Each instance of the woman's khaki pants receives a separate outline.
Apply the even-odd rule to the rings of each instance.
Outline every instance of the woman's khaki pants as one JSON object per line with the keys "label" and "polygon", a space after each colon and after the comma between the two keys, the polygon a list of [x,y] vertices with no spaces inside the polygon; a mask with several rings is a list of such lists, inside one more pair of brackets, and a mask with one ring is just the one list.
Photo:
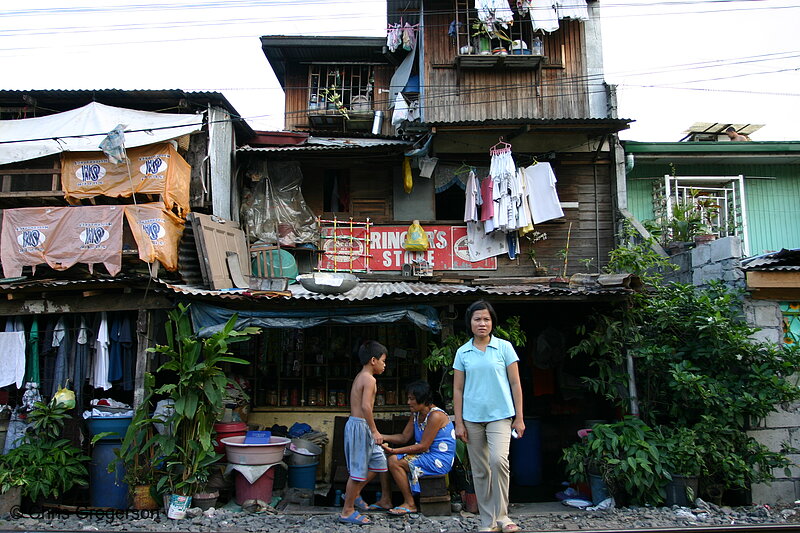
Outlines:
{"label": "woman's khaki pants", "polygon": [[481,521],[482,529],[494,528],[497,523],[502,527],[512,521],[508,516],[508,504],[510,475],[508,458],[511,435],[511,419],[503,419],[491,422],[477,423],[465,421],[468,439],[468,451]]}

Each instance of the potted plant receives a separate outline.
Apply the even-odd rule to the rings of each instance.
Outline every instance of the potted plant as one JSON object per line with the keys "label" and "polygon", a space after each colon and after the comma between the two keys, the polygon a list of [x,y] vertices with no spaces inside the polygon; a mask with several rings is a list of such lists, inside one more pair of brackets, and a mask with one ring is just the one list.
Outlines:
{"label": "potted plant", "polygon": [[241,330],[234,329],[238,315],[232,316],[219,332],[206,339],[199,338],[192,329],[187,306],[179,304],[178,309],[170,312],[166,328],[167,344],[148,349],[166,356],[167,360],[157,371],[173,371],[178,382],[165,384],[156,390],[156,394],[169,396],[174,402],[173,412],[166,422],[172,431],[154,436],[152,441],[160,450],[164,458],[165,475],[156,483],[159,492],[169,491],[171,495],[168,516],[172,518],[182,518],[192,496],[200,491],[207,483],[211,466],[220,456],[215,452],[212,440],[213,426],[223,412],[223,399],[229,380],[220,365],[224,363],[249,364],[246,360],[231,357],[229,348],[231,344],[248,340],[250,336],[258,332],[259,328],[247,327]]}
{"label": "potted plant", "polygon": [[538,277],[544,277],[548,275],[548,271],[546,267],[542,266],[537,259],[537,254],[535,249],[532,248],[527,251],[527,255],[529,259],[532,263],[534,267],[534,275]]}
{"label": "potted plant", "polygon": [[36,401],[34,410],[29,413],[32,428],[26,436],[24,442],[4,455],[0,457],[0,493],[13,493],[17,489],[21,490],[21,495],[35,502],[59,497],[74,487],[88,485],[88,472],[85,464],[91,459],[67,439],[60,438],[67,415],[67,407],[54,398],[47,404]]}
{"label": "potted plant", "polygon": [[[476,19],[471,26],[473,31],[472,36],[475,40],[475,49],[482,55],[488,55],[492,53],[492,40],[496,39],[502,42],[512,43],[511,39],[502,29],[498,28],[496,24],[492,23],[487,23]],[[504,50],[507,55],[507,50],[501,46],[497,48],[497,54]]]}
{"label": "potted plant", "polygon": [[153,489],[158,477],[156,466],[159,456],[159,451],[153,439],[156,433],[153,419],[150,414],[153,407],[153,390],[155,381],[153,375],[145,372],[144,379],[144,395],[140,404],[135,410],[130,424],[118,450],[116,450],[117,458],[108,465],[108,472],[115,472],[119,461],[123,463],[125,473],[122,481],[128,486],[131,493],[132,505],[133,509],[146,510],[158,509],[159,505],[153,494]]}
{"label": "potted plant", "polygon": [[713,230],[715,224],[718,220],[720,206],[715,199],[702,195],[701,191],[693,190],[691,192],[693,204],[701,221],[698,231],[694,238],[696,244],[707,243],[717,238],[716,234]]}
{"label": "potted plant", "polygon": [[22,472],[16,470],[3,459],[4,456],[0,456],[0,516],[10,513],[12,509],[20,507],[21,501],[22,491],[28,480],[22,475]]}
{"label": "potted plant", "polygon": [[689,247],[694,240],[694,237],[701,231],[702,221],[700,214],[692,204],[677,203],[672,208],[672,213],[671,217],[668,221],[664,234],[668,236],[669,241],[666,245],[667,250],[672,254],[683,251]]}
{"label": "potted plant", "polygon": [[621,421],[610,424],[596,424],[583,440],[565,449],[562,455],[571,482],[588,482],[590,473],[599,475],[619,506],[628,501],[634,504],[658,504],[664,500],[665,493],[664,486],[669,479],[669,474],[662,456],[663,440],[659,434],[635,417],[627,416]]}
{"label": "potted plant", "polygon": [[665,447],[662,453],[664,461],[670,474],[670,480],[665,487],[666,493],[665,499],[668,506],[674,505],[687,506],[692,505],[698,494],[698,484],[699,476],[705,471],[705,449],[699,441],[696,433],[693,429],[686,427],[679,427],[675,428],[661,427],[660,432],[666,435],[664,439]]}
{"label": "potted plant", "polygon": [[477,501],[469,458],[465,442],[458,440],[456,442],[456,460],[450,475],[453,480],[454,489],[458,491],[460,497],[465,511],[472,513],[478,513]]}

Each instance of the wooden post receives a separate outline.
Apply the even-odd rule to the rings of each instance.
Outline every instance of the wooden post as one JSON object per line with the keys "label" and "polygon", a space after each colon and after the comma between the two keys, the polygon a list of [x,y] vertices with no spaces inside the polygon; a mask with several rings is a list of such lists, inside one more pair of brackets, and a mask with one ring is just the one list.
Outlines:
{"label": "wooden post", "polygon": [[137,344],[133,404],[134,410],[141,404],[144,394],[144,374],[150,370],[150,362],[151,354],[147,350],[150,346],[150,341],[153,337],[152,332],[152,328],[151,311],[144,309],[139,309],[138,314],[136,331],[137,335]]}

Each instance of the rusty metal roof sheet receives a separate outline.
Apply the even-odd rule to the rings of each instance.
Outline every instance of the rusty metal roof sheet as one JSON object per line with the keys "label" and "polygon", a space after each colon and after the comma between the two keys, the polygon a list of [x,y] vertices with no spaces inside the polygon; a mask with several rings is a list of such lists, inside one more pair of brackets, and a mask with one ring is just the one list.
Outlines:
{"label": "rusty metal roof sheet", "polygon": [[370,138],[338,137],[321,137],[311,136],[303,145],[291,146],[262,146],[254,147],[249,145],[238,148],[236,152],[297,152],[327,150],[373,149],[378,148],[383,149],[389,147],[404,149],[413,144],[413,142],[399,139]]}
{"label": "rusty metal roof sheet", "polygon": [[343,294],[335,295],[327,295],[310,292],[298,284],[290,287],[292,298],[316,300],[337,300],[352,301],[371,300],[393,295],[422,296],[449,294],[463,294],[477,292],[478,288],[460,284],[445,284],[421,282],[409,282],[400,281],[396,282],[360,282],[351,290]]}
{"label": "rusty metal roof sheet", "polygon": [[501,129],[517,130],[521,126],[530,126],[532,133],[540,132],[585,129],[607,132],[617,132],[628,128],[633,119],[613,118],[540,118],[518,117],[512,118],[477,120],[448,121],[408,123],[410,127],[425,128],[435,127],[446,133],[449,129],[466,128],[478,128],[486,130]]}
{"label": "rusty metal roof sheet", "polygon": [[779,251],[743,259],[741,263],[742,270],[779,271],[800,271],[800,249],[783,249]]}
{"label": "rusty metal roof sheet", "polygon": [[554,297],[570,297],[583,298],[593,296],[623,296],[635,292],[631,289],[620,286],[608,287],[592,286],[552,287],[540,284],[474,285],[412,281],[362,281],[347,293],[334,295],[314,293],[297,284],[290,285],[287,291],[260,291],[255,293],[245,289],[212,290],[199,287],[158,281],[163,287],[180,294],[235,300],[257,300],[269,298],[300,300],[360,302],[396,297],[460,296],[476,296],[537,297],[541,298]]}
{"label": "rusty metal roof sheet", "polygon": [[17,278],[8,278],[0,280],[0,290],[11,292],[17,290],[53,288],[68,288],[76,286],[84,287],[90,285],[103,284],[107,286],[116,285],[127,285],[140,278],[132,277],[100,278],[94,279],[35,279],[21,277]]}

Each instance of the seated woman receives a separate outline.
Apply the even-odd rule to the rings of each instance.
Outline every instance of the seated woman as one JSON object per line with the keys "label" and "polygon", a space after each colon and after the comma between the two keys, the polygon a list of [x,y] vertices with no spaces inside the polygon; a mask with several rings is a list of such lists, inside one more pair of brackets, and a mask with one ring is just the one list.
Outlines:
{"label": "seated woman", "polygon": [[[418,478],[422,476],[447,474],[453,465],[456,447],[454,426],[445,412],[433,404],[430,386],[426,381],[415,381],[407,386],[407,402],[412,413],[406,426],[401,434],[384,435],[383,447],[388,457],[388,468],[404,499],[403,504],[388,511],[394,515],[402,515],[417,511],[411,490],[419,492]],[[415,444],[394,448],[389,445],[401,445],[409,442],[413,434]]]}

